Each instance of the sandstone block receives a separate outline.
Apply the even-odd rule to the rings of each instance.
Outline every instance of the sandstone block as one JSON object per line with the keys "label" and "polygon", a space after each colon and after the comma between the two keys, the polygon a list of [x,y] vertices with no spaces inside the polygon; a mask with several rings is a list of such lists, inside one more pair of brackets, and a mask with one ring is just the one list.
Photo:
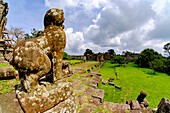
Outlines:
{"label": "sandstone block", "polygon": [[92,96],[92,97],[100,99],[101,104],[103,102],[104,94],[104,90],[99,89],[95,89],[95,91]]}
{"label": "sandstone block", "polygon": [[132,100],[131,105],[130,106],[132,110],[140,110],[141,108],[138,101],[136,100]]}
{"label": "sandstone block", "polygon": [[73,92],[72,86],[71,83],[67,82],[61,82],[63,83],[58,83],[58,85],[53,84],[53,85],[46,87],[42,85],[40,86],[35,90],[28,93],[23,92],[23,91],[16,90],[17,97],[23,109],[26,113],[32,113],[43,112],[47,111],[47,110],[52,108],[61,102],[65,100],[71,96]]}
{"label": "sandstone block", "polygon": [[170,100],[166,99],[167,98],[162,98],[161,102],[159,103],[157,113],[170,113]]}

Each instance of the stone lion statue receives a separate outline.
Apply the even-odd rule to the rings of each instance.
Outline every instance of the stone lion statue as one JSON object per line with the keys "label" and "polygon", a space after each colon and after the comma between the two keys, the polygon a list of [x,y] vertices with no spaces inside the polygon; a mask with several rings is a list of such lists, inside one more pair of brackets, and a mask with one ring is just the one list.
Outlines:
{"label": "stone lion statue", "polygon": [[33,39],[26,40],[16,43],[16,44],[13,49],[12,56],[10,60],[10,63],[17,69],[19,73],[19,77],[21,81],[21,85],[25,87],[24,88],[27,92],[27,90],[35,88],[39,83],[40,78],[41,78],[46,75],[54,76],[55,80],[63,78],[62,77],[62,61],[64,50],[66,43],[66,34],[65,36],[63,21],[64,23],[64,14],[63,10],[54,8],[52,8],[46,12],[44,19],[44,24],[45,28],[43,33],[38,37]]}

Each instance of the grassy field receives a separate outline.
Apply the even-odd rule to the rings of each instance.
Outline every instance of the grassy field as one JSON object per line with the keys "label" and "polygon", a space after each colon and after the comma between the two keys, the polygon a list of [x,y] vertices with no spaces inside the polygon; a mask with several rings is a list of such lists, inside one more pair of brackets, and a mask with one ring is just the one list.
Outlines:
{"label": "grassy field", "polygon": [[77,64],[78,63],[82,63],[84,61],[80,60],[66,60],[64,61],[69,61],[71,65]]}
{"label": "grassy field", "polygon": [[9,80],[0,80],[0,94],[5,94],[15,89],[14,86],[19,83],[18,82],[16,79],[11,79]]}
{"label": "grassy field", "polygon": [[170,99],[170,76],[167,75],[163,73],[156,73],[156,75],[153,74],[153,70],[145,68],[140,68],[135,65],[136,64],[130,63],[124,68],[125,67],[121,66],[119,67],[114,64],[109,63],[111,62],[106,62],[102,68],[101,67],[100,73],[102,74],[102,78],[105,80],[107,80],[111,77],[117,78],[116,77],[114,71],[114,67],[115,67],[118,74],[118,79],[115,79],[114,82],[117,85],[121,86],[122,88],[121,90],[117,89],[114,87],[107,84],[108,85],[104,85],[101,83],[99,84],[99,88],[105,90],[105,95],[104,100],[107,101],[116,102],[121,103],[119,102],[124,102],[127,100],[135,100],[141,91],[146,91],[148,95],[146,97],[149,102],[149,106],[150,108],[154,108],[157,107],[160,101],[163,97]]}

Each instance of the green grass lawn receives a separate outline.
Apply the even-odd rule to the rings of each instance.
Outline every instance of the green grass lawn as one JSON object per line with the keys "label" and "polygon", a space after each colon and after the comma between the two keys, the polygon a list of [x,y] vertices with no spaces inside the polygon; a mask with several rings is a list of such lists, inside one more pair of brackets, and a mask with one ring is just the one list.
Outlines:
{"label": "green grass lawn", "polygon": [[0,80],[0,94],[5,94],[15,89],[14,86],[19,83],[18,82],[16,79],[11,79],[9,80]]}
{"label": "green grass lawn", "polygon": [[157,107],[160,101],[163,97],[170,99],[170,76],[167,75],[163,73],[156,73],[156,75],[153,75],[153,70],[145,68],[140,68],[135,65],[136,64],[130,63],[125,68],[122,66],[118,67],[117,68],[115,64],[111,64],[108,60],[101,69],[100,72],[102,74],[102,78],[105,80],[107,80],[111,77],[117,78],[116,77],[114,73],[114,67],[116,67],[116,71],[118,72],[118,78],[120,79],[116,79],[114,80],[115,84],[121,86],[122,88],[121,90],[117,89],[114,87],[107,84],[108,85],[104,85],[101,83],[99,84],[99,88],[105,90],[105,94],[104,99],[106,101],[116,102],[117,103],[124,102],[127,100],[135,100],[141,91],[144,91],[148,93],[147,97],[146,97],[149,102],[149,106],[150,108],[154,108]]}
{"label": "green grass lawn", "polygon": [[84,61],[80,60],[66,60],[69,61],[71,65],[77,64],[78,63],[82,63]]}

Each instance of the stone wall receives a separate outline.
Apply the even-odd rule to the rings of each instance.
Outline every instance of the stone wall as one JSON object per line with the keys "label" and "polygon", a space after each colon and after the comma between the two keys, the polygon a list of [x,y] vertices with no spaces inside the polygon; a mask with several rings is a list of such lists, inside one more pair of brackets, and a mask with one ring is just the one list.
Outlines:
{"label": "stone wall", "polygon": [[5,26],[7,22],[7,20],[6,16],[8,12],[8,4],[4,2],[2,1],[4,0],[1,0],[0,3],[0,39],[4,38],[3,37],[3,31],[5,30]]}

